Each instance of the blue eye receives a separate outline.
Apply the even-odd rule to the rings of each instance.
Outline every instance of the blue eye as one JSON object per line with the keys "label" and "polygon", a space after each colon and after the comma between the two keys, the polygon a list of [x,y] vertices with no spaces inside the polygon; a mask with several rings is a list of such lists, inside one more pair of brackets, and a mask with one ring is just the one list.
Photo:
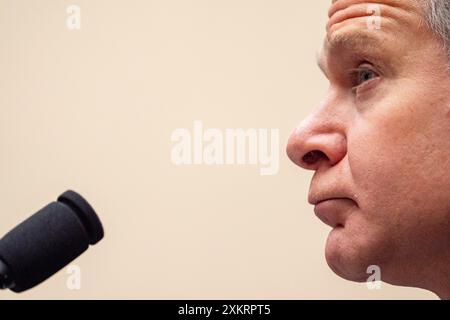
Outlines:
{"label": "blue eye", "polygon": [[373,71],[374,70],[366,69],[361,69],[357,71],[357,85],[360,85],[366,82],[376,78],[378,77],[378,74]]}
{"label": "blue eye", "polygon": [[351,80],[352,91],[355,93],[360,93],[366,91],[366,89],[370,89],[372,87],[368,84],[371,84],[373,80],[380,78],[380,75],[374,70],[374,66],[372,64],[365,62],[367,63],[362,63],[355,69],[351,70],[351,77],[350,82]]}

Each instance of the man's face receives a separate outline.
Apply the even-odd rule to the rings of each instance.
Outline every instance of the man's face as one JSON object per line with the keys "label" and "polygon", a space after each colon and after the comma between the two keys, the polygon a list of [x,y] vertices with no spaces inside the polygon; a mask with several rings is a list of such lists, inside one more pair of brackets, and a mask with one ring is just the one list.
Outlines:
{"label": "man's face", "polygon": [[[382,280],[392,283],[408,283],[411,271],[419,277],[423,264],[443,255],[450,245],[450,79],[446,65],[448,61],[439,38],[434,35],[425,24],[424,12],[416,0],[380,0],[368,2],[359,0],[341,0],[333,2],[329,12],[330,18],[327,28],[327,35],[319,63],[330,83],[328,92],[314,112],[298,126],[289,139],[287,150],[289,158],[303,168],[315,170],[310,187],[309,201],[315,205],[315,214],[333,228],[327,240],[326,251],[327,262],[336,273],[349,280],[364,281],[368,278],[367,267],[377,265],[381,267]],[[381,14],[379,26],[370,16],[377,8]]]}

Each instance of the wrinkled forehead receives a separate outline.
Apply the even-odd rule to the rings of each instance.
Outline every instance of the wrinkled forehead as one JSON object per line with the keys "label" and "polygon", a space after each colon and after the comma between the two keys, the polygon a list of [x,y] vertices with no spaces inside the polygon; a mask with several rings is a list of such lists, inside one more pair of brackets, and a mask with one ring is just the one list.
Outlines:
{"label": "wrinkled forehead", "polygon": [[329,19],[326,27],[327,33],[322,52],[331,50],[341,45],[351,46],[365,44],[369,47],[384,41],[403,39],[407,36],[418,32],[421,27],[424,16],[424,12],[422,4],[423,0],[332,0],[328,13]]}
{"label": "wrinkled forehead", "polygon": [[377,4],[381,6],[391,7],[395,8],[396,7],[400,8],[409,9],[422,8],[424,3],[430,0],[369,0],[371,1],[365,0],[332,0],[331,5],[329,9],[330,16],[336,12],[336,11],[344,9],[353,5],[364,4],[368,6]]}

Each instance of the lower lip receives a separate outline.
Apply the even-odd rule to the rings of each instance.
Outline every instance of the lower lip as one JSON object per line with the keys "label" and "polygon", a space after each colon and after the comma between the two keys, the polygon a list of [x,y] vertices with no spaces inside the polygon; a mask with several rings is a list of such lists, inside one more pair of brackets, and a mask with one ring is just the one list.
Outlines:
{"label": "lower lip", "polygon": [[325,200],[320,202],[315,205],[314,210],[316,216],[326,224],[334,228],[343,228],[342,214],[340,209],[342,201],[347,201],[350,199],[344,198],[337,198]]}

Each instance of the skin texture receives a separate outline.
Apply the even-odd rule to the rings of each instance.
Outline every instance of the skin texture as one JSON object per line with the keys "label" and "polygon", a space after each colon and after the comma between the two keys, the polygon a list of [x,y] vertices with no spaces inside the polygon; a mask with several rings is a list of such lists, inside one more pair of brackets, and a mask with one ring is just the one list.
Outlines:
{"label": "skin texture", "polygon": [[381,11],[380,29],[368,28],[368,2],[359,0],[334,0],[329,12],[327,35],[319,59],[320,66],[330,83],[327,94],[315,109],[293,132],[288,140],[287,153],[293,162],[302,168],[315,171],[310,187],[309,202],[315,205],[315,214],[333,228],[328,237],[325,252],[327,263],[334,272],[345,279],[362,282],[368,279],[367,267],[377,265],[381,270],[381,280],[394,285],[418,287],[432,291],[444,299],[450,299],[450,73],[442,41],[425,25],[423,8],[415,0],[371,0],[371,4],[379,4]]}

